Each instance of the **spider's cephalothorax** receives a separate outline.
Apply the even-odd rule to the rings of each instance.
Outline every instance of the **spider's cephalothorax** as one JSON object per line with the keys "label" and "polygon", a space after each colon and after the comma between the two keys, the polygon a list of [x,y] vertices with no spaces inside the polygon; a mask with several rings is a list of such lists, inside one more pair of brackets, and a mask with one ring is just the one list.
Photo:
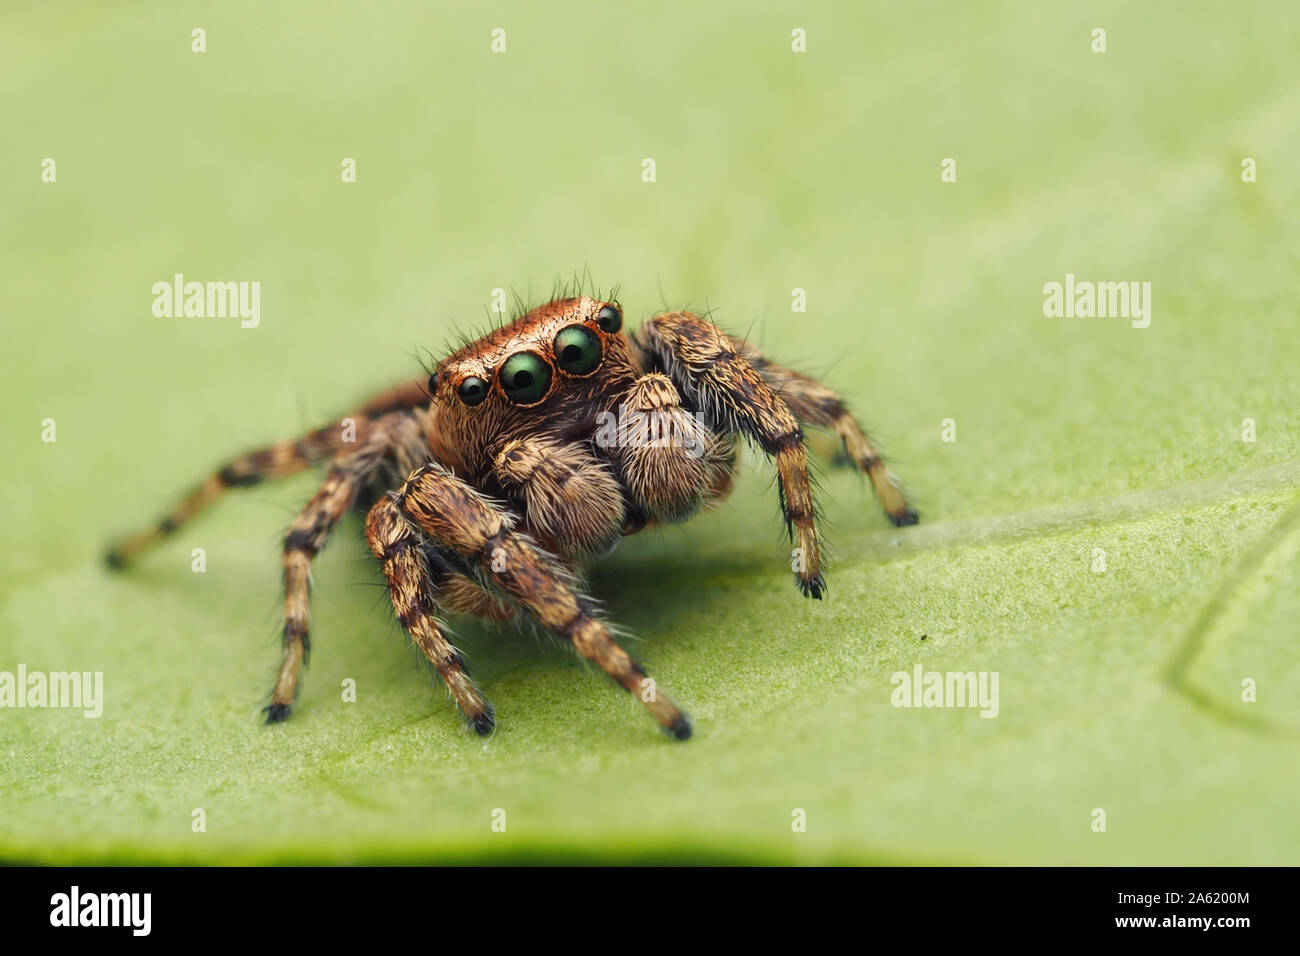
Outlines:
{"label": "spider's cephalothorax", "polygon": [[307,653],[310,565],[336,523],[359,498],[369,502],[366,537],[384,572],[395,613],[474,728],[483,735],[494,728],[494,712],[469,677],[463,659],[447,639],[439,614],[450,610],[501,621],[521,612],[567,642],[641,700],[658,722],[680,740],[690,736],[690,721],[618,644],[580,589],[577,576],[585,562],[650,524],[682,521],[726,496],[736,473],[736,436],[748,438],[774,460],[784,518],[796,549],[796,582],[805,595],[820,599],[824,590],[821,550],[801,422],[835,431],[849,460],[869,476],[888,517],[899,526],[918,520],[866,435],[835,393],[813,380],[768,361],[758,350],[689,312],[659,313],[629,337],[619,305],[585,296],[553,301],[451,354],[429,378],[381,394],[348,416],[356,431],[334,425],[234,460],[209,478],[152,529],[120,543],[107,557],[118,568],[195,514],[229,487],[249,485],[329,460],[326,480],[284,536],[284,656],[267,710],[267,722],[283,721],[290,713]]}

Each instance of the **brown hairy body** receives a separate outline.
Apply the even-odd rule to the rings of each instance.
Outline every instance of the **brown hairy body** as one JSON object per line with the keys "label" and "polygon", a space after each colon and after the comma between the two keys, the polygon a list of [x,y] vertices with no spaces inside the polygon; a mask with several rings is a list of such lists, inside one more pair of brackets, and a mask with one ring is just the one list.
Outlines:
{"label": "brown hairy body", "polygon": [[898,526],[918,520],[865,433],[836,394],[818,382],[768,361],[758,350],[689,312],[659,313],[629,337],[618,304],[581,295],[549,302],[446,357],[429,378],[384,392],[346,417],[355,432],[336,424],[237,459],[216,472],[152,529],[121,542],[107,556],[119,568],[203,509],[227,488],[249,485],[329,460],[325,481],[285,535],[283,657],[266,712],[268,724],[286,719],[294,702],[310,645],[308,624],[310,565],[338,521],[359,499],[372,501],[366,520],[366,538],[383,571],[396,615],[476,732],[487,735],[495,725],[494,712],[470,677],[439,616],[447,610],[502,621],[521,613],[566,642],[639,699],[658,723],[680,740],[691,736],[690,720],[617,643],[580,587],[578,576],[585,562],[608,553],[624,537],[650,525],[682,522],[726,497],[735,478],[737,438],[751,440],[775,462],[782,511],[794,548],[796,583],[807,597],[823,596],[822,554],[802,423],[828,429],[840,437],[849,460],[869,477],[887,515]]}

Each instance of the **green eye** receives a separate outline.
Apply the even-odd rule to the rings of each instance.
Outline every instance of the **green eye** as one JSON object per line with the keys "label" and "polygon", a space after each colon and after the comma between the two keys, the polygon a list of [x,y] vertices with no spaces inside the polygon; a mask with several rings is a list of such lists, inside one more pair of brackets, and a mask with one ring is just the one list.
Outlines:
{"label": "green eye", "polygon": [[548,390],[552,375],[550,366],[540,355],[528,352],[520,352],[509,357],[502,366],[499,374],[502,387],[507,397],[512,403],[523,405],[532,404],[542,399]]}
{"label": "green eye", "polygon": [[486,398],[488,391],[488,383],[482,379],[474,376],[470,376],[464,379],[457,388],[457,393],[462,402],[469,406],[474,406],[480,403]]}
{"label": "green eye", "polygon": [[585,375],[594,370],[601,360],[602,350],[597,336],[584,326],[571,326],[563,329],[558,333],[554,341],[554,349],[558,365],[561,370],[574,375]]}
{"label": "green eye", "polygon": [[607,332],[612,333],[619,331],[622,325],[622,315],[617,307],[606,305],[599,310],[597,317],[597,323],[601,329]]}

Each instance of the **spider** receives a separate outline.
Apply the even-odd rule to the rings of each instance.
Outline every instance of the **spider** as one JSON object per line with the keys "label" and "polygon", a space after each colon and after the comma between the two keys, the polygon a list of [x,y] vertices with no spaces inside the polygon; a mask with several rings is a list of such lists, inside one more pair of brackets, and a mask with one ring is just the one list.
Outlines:
{"label": "spider", "polygon": [[272,724],[289,717],[310,647],[308,621],[310,566],[341,517],[358,501],[366,506],[365,537],[382,570],[397,618],[440,677],[471,727],[483,736],[495,728],[494,710],[471,679],[440,618],[451,611],[503,622],[521,614],[562,639],[639,699],[657,722],[678,740],[691,736],[690,720],[617,643],[577,577],[588,562],[610,552],[624,537],[656,524],[682,522],[728,496],[736,474],[737,437],[748,439],[774,460],[781,508],[793,546],[796,585],[811,599],[823,596],[822,556],[801,422],[836,432],[850,461],[868,476],[887,516],[898,527],[919,520],[863,430],[835,393],[816,381],[767,360],[755,347],[688,311],[658,313],[629,336],[619,303],[581,295],[549,302],[456,351],[436,365],[430,377],[383,392],[338,423],[235,459],[210,476],[153,528],[121,542],[106,556],[111,567],[122,567],[233,487],[249,486],[329,461],[325,480],[283,539],[283,654],[265,717]]}

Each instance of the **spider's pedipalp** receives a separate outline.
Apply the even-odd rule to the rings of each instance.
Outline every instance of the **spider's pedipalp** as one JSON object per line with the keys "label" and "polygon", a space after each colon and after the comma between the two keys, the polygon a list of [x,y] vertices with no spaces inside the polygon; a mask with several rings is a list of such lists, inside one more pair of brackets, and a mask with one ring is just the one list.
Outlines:
{"label": "spider's pedipalp", "polygon": [[587,556],[600,556],[609,552],[620,540],[625,515],[621,488],[607,463],[595,457],[582,445],[541,437],[510,439],[494,457],[493,474],[502,488],[528,515],[536,534],[553,549],[562,541],[567,552]]}
{"label": "spider's pedipalp", "polygon": [[730,437],[716,433],[682,406],[681,396],[669,377],[661,372],[649,372],[638,378],[620,399],[617,434],[604,451],[614,463],[623,482],[637,505],[650,516],[669,523],[684,522],[729,489],[729,479],[735,456]]}

